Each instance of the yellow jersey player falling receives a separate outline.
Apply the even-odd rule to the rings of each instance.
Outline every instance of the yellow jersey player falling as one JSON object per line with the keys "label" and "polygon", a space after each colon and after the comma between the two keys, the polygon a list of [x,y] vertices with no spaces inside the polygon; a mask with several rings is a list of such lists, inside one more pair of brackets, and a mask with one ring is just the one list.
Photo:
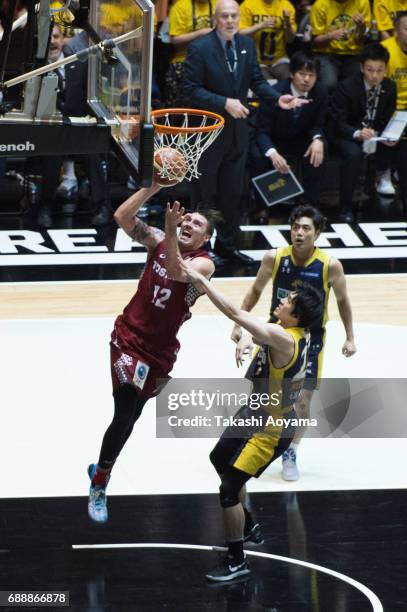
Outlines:
{"label": "yellow jersey player falling", "polygon": [[[219,499],[223,513],[227,551],[221,563],[205,575],[209,581],[224,582],[249,574],[251,570],[244,552],[244,542],[262,543],[261,532],[247,504],[246,484],[251,477],[258,477],[270,463],[283,453],[290,443],[295,429],[296,415],[294,403],[301,389],[306,369],[309,330],[322,318],[322,300],[318,290],[308,285],[282,299],[273,314],[280,320],[278,324],[260,321],[257,317],[237,307],[201,275],[188,267],[188,262],[183,262],[188,277],[198,290],[203,290],[218,309],[249,332],[249,338],[261,346],[249,369],[248,376],[253,382],[253,389],[246,406],[242,407],[235,416],[236,423],[227,427],[210,454],[210,459],[221,480]],[[252,399],[256,403],[259,395],[262,390],[262,408],[253,409]],[[244,359],[241,353],[237,360],[239,364]]]}

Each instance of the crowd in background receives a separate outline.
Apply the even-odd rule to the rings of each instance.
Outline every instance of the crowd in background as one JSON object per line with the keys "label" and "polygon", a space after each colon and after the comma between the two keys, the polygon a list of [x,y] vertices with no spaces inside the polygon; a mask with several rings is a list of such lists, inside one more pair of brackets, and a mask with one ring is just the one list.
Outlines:
{"label": "crowd in background", "polygon": [[[341,220],[352,221],[354,217],[353,202],[355,189],[365,171],[367,158],[375,161],[371,178],[379,194],[398,197],[407,213],[407,140],[375,142],[395,111],[407,110],[407,0],[307,0],[244,0],[235,11],[232,0],[176,0],[168,6],[165,0],[156,2],[153,92],[153,106],[178,107],[204,106],[213,111],[221,99],[226,101],[218,111],[226,117],[228,126],[218,147],[223,157],[216,169],[212,169],[215,188],[204,197],[224,213],[223,205],[216,202],[226,176],[229,185],[233,173],[221,174],[226,152],[236,146],[235,138],[242,142],[241,122],[247,124],[247,145],[237,163],[230,158],[229,163],[237,165],[243,182],[235,197],[244,194],[250,178],[274,168],[283,173],[293,170],[303,184],[302,200],[315,204],[319,203],[321,177],[328,160],[337,158],[340,165],[338,215]],[[52,200],[57,197],[69,200],[78,193],[78,185],[73,160],[58,160],[58,168],[62,168],[59,187],[55,181],[55,162],[53,166],[52,190],[37,217],[37,222],[46,228],[51,225]],[[104,184],[108,182],[106,168],[100,158],[85,161],[85,173],[91,176],[90,194],[95,191],[93,224],[102,225],[111,221],[111,206]],[[257,64],[251,66],[247,81],[252,97],[239,93],[242,52],[250,58],[251,46],[245,47],[243,35],[254,43]],[[230,94],[217,81],[218,73],[208,77],[212,63],[225,64],[231,75]],[[286,95],[308,98],[309,104],[294,108],[282,108],[275,100]],[[257,198],[256,219],[267,222],[269,213]],[[65,48],[57,45],[57,54],[66,54],[72,41],[66,34],[76,34],[68,28],[65,32]],[[260,78],[273,87],[275,99],[259,86]],[[207,59],[208,65],[201,61],[203,54],[210,55],[217,44],[222,52]],[[189,196],[194,201],[197,185],[192,184]],[[2,2],[0,13],[4,17],[6,3]],[[238,106],[239,101],[248,109],[247,113]],[[259,66],[261,76],[252,77]],[[130,180],[129,187],[138,187]],[[52,42],[50,52],[56,48]]]}

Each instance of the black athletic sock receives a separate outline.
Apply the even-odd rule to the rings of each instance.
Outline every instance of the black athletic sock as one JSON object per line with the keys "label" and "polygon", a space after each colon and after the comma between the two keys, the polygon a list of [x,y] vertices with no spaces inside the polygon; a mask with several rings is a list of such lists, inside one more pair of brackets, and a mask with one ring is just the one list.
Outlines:
{"label": "black athletic sock", "polygon": [[244,560],[243,544],[243,540],[232,542],[227,542],[228,550],[228,558],[232,558],[234,563],[241,564]]}
{"label": "black athletic sock", "polygon": [[244,506],[243,508],[245,517],[244,534],[247,535],[253,528],[255,524],[255,523],[251,514]]}

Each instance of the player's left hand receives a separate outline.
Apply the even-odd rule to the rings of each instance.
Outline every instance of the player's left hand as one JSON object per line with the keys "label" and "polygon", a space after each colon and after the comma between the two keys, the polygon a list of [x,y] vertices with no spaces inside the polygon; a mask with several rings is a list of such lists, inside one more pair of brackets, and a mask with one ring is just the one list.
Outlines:
{"label": "player's left hand", "polygon": [[358,351],[354,342],[349,340],[346,340],[342,348],[342,354],[347,357],[351,357],[353,355]]}
{"label": "player's left hand", "polygon": [[172,206],[172,208],[170,203],[167,203],[165,223],[173,229],[177,227],[177,225],[181,223],[185,214],[185,210],[178,201],[175,201]]}
{"label": "player's left hand", "polygon": [[278,101],[279,107],[285,110],[288,110],[305,105],[312,101],[312,100],[305,98],[301,98],[293,96],[289,94],[286,94],[279,97]]}
{"label": "player's left hand", "polygon": [[241,337],[236,346],[235,356],[237,367],[240,367],[244,363],[246,355],[249,355],[250,359],[252,354],[253,348],[253,343],[252,339],[250,335],[244,333]]}

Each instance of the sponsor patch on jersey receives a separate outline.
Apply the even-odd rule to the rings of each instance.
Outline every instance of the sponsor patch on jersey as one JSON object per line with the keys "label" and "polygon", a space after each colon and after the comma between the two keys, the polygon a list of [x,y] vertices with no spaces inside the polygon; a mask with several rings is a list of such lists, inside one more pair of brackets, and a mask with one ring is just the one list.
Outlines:
{"label": "sponsor patch on jersey", "polygon": [[138,360],[137,362],[133,379],[133,382],[136,387],[143,389],[145,383],[147,378],[150,367],[146,364]]}

